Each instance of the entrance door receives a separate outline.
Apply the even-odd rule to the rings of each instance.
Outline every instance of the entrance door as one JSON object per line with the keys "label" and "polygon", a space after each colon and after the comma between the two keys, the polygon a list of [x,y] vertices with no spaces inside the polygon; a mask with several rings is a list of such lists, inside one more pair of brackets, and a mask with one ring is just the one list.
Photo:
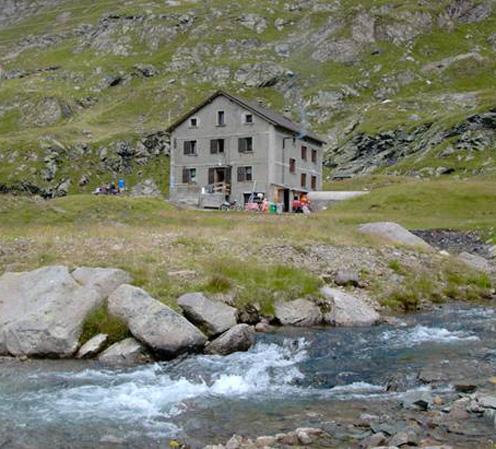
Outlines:
{"label": "entrance door", "polygon": [[289,212],[290,210],[290,190],[288,189],[284,189],[283,194],[284,212]]}

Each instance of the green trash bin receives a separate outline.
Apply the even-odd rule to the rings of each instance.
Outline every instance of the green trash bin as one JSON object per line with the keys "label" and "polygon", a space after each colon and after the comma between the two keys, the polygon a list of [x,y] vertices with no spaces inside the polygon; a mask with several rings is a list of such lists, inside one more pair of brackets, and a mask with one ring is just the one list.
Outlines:
{"label": "green trash bin", "polygon": [[273,214],[277,214],[277,204],[273,203],[270,203],[269,208],[269,213]]}

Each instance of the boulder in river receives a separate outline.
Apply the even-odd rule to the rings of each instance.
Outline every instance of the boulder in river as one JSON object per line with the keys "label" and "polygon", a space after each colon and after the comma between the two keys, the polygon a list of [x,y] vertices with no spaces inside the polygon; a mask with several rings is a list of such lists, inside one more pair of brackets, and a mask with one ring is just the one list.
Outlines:
{"label": "boulder in river", "polygon": [[236,352],[245,351],[249,350],[255,341],[255,334],[252,326],[245,324],[238,324],[208,344],[205,349],[205,353],[212,354],[227,355]]}
{"label": "boulder in river", "polygon": [[185,316],[192,322],[203,330],[208,336],[215,336],[220,334],[233,327],[237,324],[237,310],[229,305],[209,299],[201,293],[191,293],[181,296],[177,301]]}
{"label": "boulder in river", "polygon": [[90,339],[84,344],[80,348],[77,353],[76,358],[81,359],[91,358],[95,356],[100,352],[101,352],[107,341],[109,336],[101,333],[96,335]]}
{"label": "boulder in river", "polygon": [[104,363],[113,364],[136,364],[150,361],[151,359],[144,346],[139,342],[133,338],[127,338],[112,345],[99,355],[98,360]]}
{"label": "boulder in river", "polygon": [[166,358],[172,358],[182,353],[198,351],[203,347],[207,339],[203,333],[178,313],[151,297],[148,293],[141,289],[130,285],[122,285],[108,297],[108,309],[110,314],[117,317],[127,324],[130,331],[135,338],[144,343],[158,356]]}
{"label": "boulder in river", "polygon": [[378,237],[392,243],[402,245],[417,247],[424,249],[433,249],[430,245],[422,239],[418,237],[397,223],[389,222],[376,222],[360,225],[359,230],[361,233]]}
{"label": "boulder in river", "polygon": [[71,276],[67,267],[61,266],[49,266],[28,272],[16,273],[6,273],[0,277],[0,354],[10,354],[16,356],[70,357],[75,353],[82,330],[83,323],[89,313],[102,304],[103,300],[102,295],[94,289],[82,286]]}
{"label": "boulder in river", "polygon": [[316,303],[307,299],[302,298],[286,302],[280,301],[275,304],[275,316],[279,322],[283,325],[305,327],[309,327],[321,324],[323,319],[322,312]]}
{"label": "boulder in river", "polygon": [[100,292],[106,299],[116,288],[123,284],[128,284],[133,280],[130,274],[120,269],[112,268],[103,268],[79,267],[71,273],[75,280],[84,286],[93,288]]}
{"label": "boulder in river", "polygon": [[332,310],[324,315],[324,321],[328,324],[336,326],[365,326],[377,324],[380,319],[380,315],[376,312],[372,306],[368,304],[363,300],[355,296],[349,294],[341,290],[328,287],[323,287],[321,292]]}

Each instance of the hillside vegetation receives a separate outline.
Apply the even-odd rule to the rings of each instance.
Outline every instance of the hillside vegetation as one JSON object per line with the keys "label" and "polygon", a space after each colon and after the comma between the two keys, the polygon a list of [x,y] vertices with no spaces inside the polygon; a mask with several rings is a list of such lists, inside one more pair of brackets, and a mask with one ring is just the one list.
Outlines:
{"label": "hillside vegetation", "polygon": [[12,0],[1,7],[0,18],[0,190],[22,190],[49,195],[88,191],[114,177],[125,177],[130,187],[144,179],[154,179],[160,191],[167,191],[167,138],[161,132],[171,121],[213,91],[222,88],[281,110],[322,134],[328,140],[327,165],[330,174],[344,175],[376,172],[389,175],[452,176],[495,175],[496,91],[494,77],[496,66],[496,0],[417,1],[295,0],[291,1],[161,0],[105,1],[81,0]]}
{"label": "hillside vegetation", "polygon": [[359,271],[368,295],[387,306],[409,310],[422,303],[449,299],[482,299],[487,297],[492,282],[486,275],[473,272],[450,257],[398,247],[392,247],[357,232],[358,224],[371,221],[397,221],[411,229],[450,229],[477,231],[487,244],[496,243],[496,193],[491,184],[480,181],[425,180],[404,182],[391,186],[379,187],[371,194],[345,202],[326,211],[306,216],[301,214],[273,215],[209,212],[178,209],[159,199],[73,195],[48,201],[34,197],[4,196],[0,205],[0,270],[22,271],[48,265],[120,267],[132,273],[136,283],[167,304],[176,307],[176,299],[184,292],[205,291],[213,295],[226,295],[239,304],[257,304],[267,313],[271,313],[274,301],[318,294],[319,287],[340,269]]}

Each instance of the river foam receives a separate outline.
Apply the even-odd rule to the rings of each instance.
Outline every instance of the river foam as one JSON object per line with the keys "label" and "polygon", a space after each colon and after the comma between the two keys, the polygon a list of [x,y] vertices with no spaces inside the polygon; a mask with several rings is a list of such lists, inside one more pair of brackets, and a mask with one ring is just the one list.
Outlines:
{"label": "river foam", "polygon": [[431,327],[420,325],[414,327],[409,329],[393,330],[384,331],[381,337],[384,342],[395,347],[410,347],[426,343],[438,343],[443,344],[480,341],[479,337],[476,336],[467,331],[452,331],[445,328]]}

